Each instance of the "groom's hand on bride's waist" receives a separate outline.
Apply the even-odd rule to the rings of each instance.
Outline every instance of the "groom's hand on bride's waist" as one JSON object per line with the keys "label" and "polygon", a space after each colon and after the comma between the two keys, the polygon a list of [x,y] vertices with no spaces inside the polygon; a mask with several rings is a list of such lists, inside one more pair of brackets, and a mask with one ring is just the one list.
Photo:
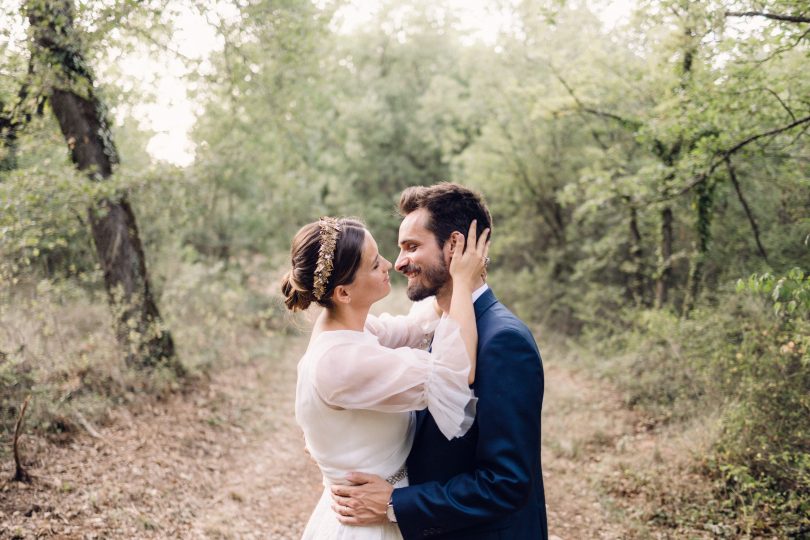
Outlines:
{"label": "groom's hand on bride's waist", "polygon": [[389,522],[386,512],[393,490],[393,486],[379,476],[362,473],[350,473],[346,478],[353,485],[331,485],[331,492],[333,501],[332,508],[337,515],[340,522],[347,525],[368,525]]}

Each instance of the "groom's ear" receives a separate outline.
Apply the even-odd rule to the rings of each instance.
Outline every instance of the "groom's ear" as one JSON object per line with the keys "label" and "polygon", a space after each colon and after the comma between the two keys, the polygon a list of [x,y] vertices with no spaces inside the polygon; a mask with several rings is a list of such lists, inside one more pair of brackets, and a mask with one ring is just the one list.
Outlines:
{"label": "groom's ear", "polygon": [[461,236],[461,232],[455,231],[451,233],[451,234],[445,244],[445,248],[448,254],[453,254],[458,244],[459,237]]}

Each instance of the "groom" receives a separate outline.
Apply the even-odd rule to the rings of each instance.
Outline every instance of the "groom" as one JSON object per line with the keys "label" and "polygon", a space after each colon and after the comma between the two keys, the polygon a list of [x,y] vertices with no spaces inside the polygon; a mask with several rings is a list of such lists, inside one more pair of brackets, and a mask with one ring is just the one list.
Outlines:
{"label": "groom", "polygon": [[[543,395],[543,368],[538,350],[529,329],[498,301],[483,279],[473,296],[478,332],[478,353],[474,391],[478,399],[475,423],[465,436],[449,441],[444,438],[427,409],[417,413],[415,439],[407,463],[410,486],[396,489],[382,478],[364,473],[353,473],[347,478],[354,486],[332,486],[333,508],[343,524],[363,525],[391,521],[396,522],[405,540],[424,538],[478,540],[490,539],[545,540],[548,536],[543,483],[540,459],[540,418]],[[450,235],[455,231],[467,231],[472,220],[477,219],[478,234],[491,225],[490,213],[480,195],[458,184],[443,183],[433,186],[408,188],[402,193],[399,209],[404,218],[399,229],[400,252],[395,267],[408,278],[408,297],[415,301],[434,295],[443,311],[448,312],[452,285],[448,269],[451,248]]]}

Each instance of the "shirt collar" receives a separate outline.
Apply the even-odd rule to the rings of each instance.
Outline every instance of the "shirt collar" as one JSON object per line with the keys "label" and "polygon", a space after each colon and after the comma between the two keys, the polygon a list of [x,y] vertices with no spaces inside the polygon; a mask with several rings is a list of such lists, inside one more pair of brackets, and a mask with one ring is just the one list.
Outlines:
{"label": "shirt collar", "polygon": [[483,285],[474,291],[473,291],[472,295],[472,299],[473,303],[482,295],[486,292],[489,288],[487,283],[484,283]]}

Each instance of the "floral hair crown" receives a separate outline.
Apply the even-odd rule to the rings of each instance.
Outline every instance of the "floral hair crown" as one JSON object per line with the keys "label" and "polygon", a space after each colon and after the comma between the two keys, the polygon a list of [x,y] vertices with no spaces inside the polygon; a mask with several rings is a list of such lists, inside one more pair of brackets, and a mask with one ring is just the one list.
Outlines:
{"label": "floral hair crown", "polygon": [[333,269],[335,251],[340,229],[340,225],[338,219],[330,217],[323,217],[319,219],[320,235],[320,244],[318,254],[318,258],[314,274],[313,289],[313,295],[317,300],[321,300],[325,293],[329,279],[332,273]]}

